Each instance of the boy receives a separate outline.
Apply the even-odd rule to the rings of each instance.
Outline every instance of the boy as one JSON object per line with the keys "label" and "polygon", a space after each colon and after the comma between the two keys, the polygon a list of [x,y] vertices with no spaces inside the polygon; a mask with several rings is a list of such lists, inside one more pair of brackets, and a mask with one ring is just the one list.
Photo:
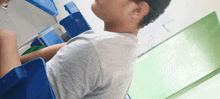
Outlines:
{"label": "boy", "polygon": [[92,10],[98,17],[104,21],[105,25],[104,31],[95,31],[89,30],[71,39],[66,43],[51,46],[19,57],[17,50],[16,37],[13,32],[6,30],[0,30],[0,54],[1,58],[0,63],[0,67],[1,77],[15,67],[40,56],[46,61],[46,71],[50,84],[57,99],[124,99],[128,92],[132,81],[135,62],[138,59],[137,50],[138,41],[137,36],[139,29],[154,21],[159,15],[163,13],[165,9],[169,4],[171,0],[100,0],[96,0],[92,5]]}

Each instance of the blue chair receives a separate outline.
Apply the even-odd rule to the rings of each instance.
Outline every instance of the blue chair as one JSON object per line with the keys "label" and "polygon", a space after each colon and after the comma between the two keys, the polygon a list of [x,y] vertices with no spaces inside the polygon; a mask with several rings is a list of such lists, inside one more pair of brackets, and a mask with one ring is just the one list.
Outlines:
{"label": "blue chair", "polygon": [[41,58],[37,58],[35,59],[30,61],[20,66],[14,68],[0,79],[0,98],[5,99],[55,99],[53,92],[48,80],[46,73],[45,65],[45,61]]}
{"label": "blue chair", "polygon": [[[65,7],[65,9],[70,15],[63,19],[59,22],[65,29],[66,30],[69,37],[72,38],[88,30],[91,30],[91,28],[79,10],[75,4],[72,1],[63,6]],[[34,46],[39,45],[39,46],[43,45],[47,47],[48,46],[54,45],[57,44],[62,43],[64,42],[61,37],[58,36],[54,30],[51,30],[51,31],[44,35],[40,38],[39,39],[37,38],[32,42],[31,46]],[[50,26],[48,26],[48,27],[39,33],[37,34],[39,35],[43,32],[52,27]]]}
{"label": "blue chair", "polygon": [[46,12],[52,16],[57,16],[59,14],[57,9],[53,1],[54,0],[25,0],[28,2],[32,4],[37,7]]}
{"label": "blue chair", "polygon": [[48,30],[50,30],[49,32],[45,34],[38,38],[36,36],[36,39],[32,42],[31,47],[34,46],[39,45],[37,46],[42,46],[42,45],[47,47],[50,46],[62,43],[64,42],[60,36],[58,35],[57,34],[53,28],[51,31],[50,29],[52,26],[51,25],[49,26],[43,30],[39,33],[38,32],[38,36],[44,32]]}
{"label": "blue chair", "polygon": [[87,22],[83,16],[80,11],[77,7],[73,1],[70,2],[65,5],[64,4],[65,9],[70,15],[63,19],[59,22],[65,29],[70,38],[72,38],[88,30],[91,30],[92,29]]}
{"label": "blue chair", "polygon": [[[0,79],[0,98],[3,99],[56,99],[54,95],[53,91],[49,83],[46,73],[46,65],[44,59],[40,58],[36,58],[36,59],[30,61],[20,66],[14,68]],[[125,99],[131,99],[128,93]]]}

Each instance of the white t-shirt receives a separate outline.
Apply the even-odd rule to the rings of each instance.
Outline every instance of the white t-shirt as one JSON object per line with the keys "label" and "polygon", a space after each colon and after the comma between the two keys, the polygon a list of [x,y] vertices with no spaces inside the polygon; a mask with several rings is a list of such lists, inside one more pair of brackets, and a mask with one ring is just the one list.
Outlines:
{"label": "white t-shirt", "polygon": [[135,63],[138,58],[137,52],[138,42],[137,36],[127,33],[117,33],[105,31],[97,31],[89,30],[75,37],[70,39],[65,46],[60,49],[53,58],[46,63],[46,70],[48,79],[51,86],[55,95],[56,99],[125,99],[126,95],[127,95],[132,81]]}

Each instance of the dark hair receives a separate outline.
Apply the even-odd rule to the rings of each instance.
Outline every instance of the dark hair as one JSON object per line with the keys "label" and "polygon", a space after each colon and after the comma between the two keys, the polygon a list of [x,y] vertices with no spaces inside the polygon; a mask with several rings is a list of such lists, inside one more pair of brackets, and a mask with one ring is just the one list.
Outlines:
{"label": "dark hair", "polygon": [[145,16],[144,17],[141,23],[139,24],[143,27],[146,26],[150,23],[154,22],[160,15],[164,13],[165,10],[169,4],[171,0],[137,0],[140,1],[144,1],[148,3],[150,7],[150,12]]}

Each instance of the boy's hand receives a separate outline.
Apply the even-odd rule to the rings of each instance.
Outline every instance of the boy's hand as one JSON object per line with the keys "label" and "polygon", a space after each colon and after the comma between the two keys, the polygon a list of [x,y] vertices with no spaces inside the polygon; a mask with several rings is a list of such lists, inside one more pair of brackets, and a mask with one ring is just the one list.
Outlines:
{"label": "boy's hand", "polygon": [[10,0],[0,0],[0,4],[3,6],[7,6],[7,4],[8,4]]}

